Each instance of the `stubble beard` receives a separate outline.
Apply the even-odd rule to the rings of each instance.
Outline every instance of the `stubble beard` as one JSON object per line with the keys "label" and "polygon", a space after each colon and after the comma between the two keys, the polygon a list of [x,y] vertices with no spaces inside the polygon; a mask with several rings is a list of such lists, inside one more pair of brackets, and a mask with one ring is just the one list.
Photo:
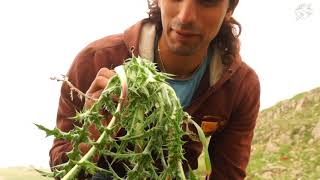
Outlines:
{"label": "stubble beard", "polygon": [[[201,37],[199,37],[199,42],[193,43],[186,43],[180,42],[172,37],[172,34],[170,37],[170,33],[174,33],[172,29],[170,29],[167,33],[167,41],[166,39],[167,46],[171,52],[177,55],[182,56],[190,56],[196,53],[200,48],[201,41]],[[171,24],[169,26],[170,28],[181,29],[182,29],[198,33],[199,31],[195,28],[193,24],[183,24],[181,23],[177,20],[173,20]]]}
{"label": "stubble beard", "polygon": [[166,43],[169,51],[179,56],[191,56],[195,54],[200,48],[200,43],[196,43],[190,44],[191,43],[185,44],[184,44],[180,42],[175,42],[172,38],[171,40],[170,38],[166,40]]}

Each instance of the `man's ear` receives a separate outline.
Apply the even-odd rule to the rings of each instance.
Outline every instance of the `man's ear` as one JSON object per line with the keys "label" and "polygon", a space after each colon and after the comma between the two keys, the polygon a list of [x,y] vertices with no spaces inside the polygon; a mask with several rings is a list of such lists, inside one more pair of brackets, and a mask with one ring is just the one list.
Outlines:
{"label": "man's ear", "polygon": [[233,11],[234,10],[228,9],[226,14],[225,17],[225,21],[231,20],[229,19],[232,17]]}

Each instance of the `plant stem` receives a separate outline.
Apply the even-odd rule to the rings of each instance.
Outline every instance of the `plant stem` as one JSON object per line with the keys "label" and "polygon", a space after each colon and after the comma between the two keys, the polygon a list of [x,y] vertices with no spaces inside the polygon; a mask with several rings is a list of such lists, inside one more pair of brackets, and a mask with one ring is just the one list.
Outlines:
{"label": "plant stem", "polygon": [[[68,180],[72,179],[77,175],[81,168],[77,163],[61,180]],[[97,150],[96,146],[92,146],[89,151],[85,154],[78,163],[80,164],[90,159],[95,154]],[[99,144],[105,139],[107,135],[107,134],[105,130],[100,136],[96,143]],[[111,129],[114,124],[116,118],[114,116],[108,125],[107,128],[107,129]]]}
{"label": "plant stem", "polygon": [[[144,130],[143,127],[144,113],[143,108],[139,107],[136,110],[135,114],[134,115],[134,120],[133,120],[134,122],[132,126],[134,126],[131,128],[135,128],[135,134],[141,134],[143,131]],[[136,141],[135,150],[133,151],[138,152],[142,152],[144,144],[143,145],[143,140],[138,140]]]}
{"label": "plant stem", "polygon": [[183,168],[182,163],[180,160],[178,163],[179,169],[181,176],[182,180],[186,180],[185,174]]}
{"label": "plant stem", "polygon": [[[124,70],[123,66],[119,66],[115,68],[115,70],[118,75],[120,79],[122,89],[119,101],[117,106],[116,113],[120,111],[123,104],[126,98],[128,93],[126,92],[128,91],[126,75]],[[92,146],[90,149],[72,169],[60,180],[69,180],[74,179],[74,178],[78,173],[81,169],[81,167],[82,166],[78,165],[88,160],[93,157],[97,150],[96,146]],[[100,136],[96,142],[97,144],[101,144],[102,141],[106,138],[107,134],[106,130],[100,135]],[[108,125],[106,129],[108,130],[109,130],[114,126],[116,119],[116,118],[117,117],[113,116]],[[92,108],[89,110],[92,110],[93,106]]]}

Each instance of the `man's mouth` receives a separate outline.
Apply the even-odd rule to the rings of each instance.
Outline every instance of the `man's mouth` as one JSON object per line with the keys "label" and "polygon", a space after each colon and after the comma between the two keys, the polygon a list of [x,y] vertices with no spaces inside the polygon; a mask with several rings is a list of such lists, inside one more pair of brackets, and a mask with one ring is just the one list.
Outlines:
{"label": "man's mouth", "polygon": [[177,29],[173,29],[176,33],[182,36],[196,36],[197,34],[193,32],[184,30]]}
{"label": "man's mouth", "polygon": [[175,36],[180,40],[184,41],[192,39],[197,37],[198,35],[199,37],[199,34],[191,31],[179,29],[172,29],[172,32],[173,30]]}

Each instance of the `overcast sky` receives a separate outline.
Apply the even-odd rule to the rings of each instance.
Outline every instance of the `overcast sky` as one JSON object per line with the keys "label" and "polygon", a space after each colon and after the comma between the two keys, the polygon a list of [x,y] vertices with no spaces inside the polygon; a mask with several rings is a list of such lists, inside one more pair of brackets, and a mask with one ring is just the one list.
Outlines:
{"label": "overcast sky", "polygon": [[[60,83],[49,80],[49,77],[65,74],[76,54],[85,46],[92,41],[110,34],[119,33],[140,19],[146,17],[147,7],[146,0],[119,0],[115,1],[99,0],[54,0],[12,0],[8,1],[0,1],[0,93],[1,97],[0,102],[1,123],[0,130],[0,167],[26,165],[48,167],[48,152],[52,142],[52,138],[45,138],[45,134],[36,128],[32,123],[39,123],[51,128],[54,128],[60,87]],[[298,93],[320,86],[319,56],[320,28],[320,2],[316,0],[253,0],[240,0],[235,16],[243,26],[243,31],[241,36],[243,60],[255,69],[260,78],[262,90],[261,99],[262,110],[281,100],[289,98]]]}

